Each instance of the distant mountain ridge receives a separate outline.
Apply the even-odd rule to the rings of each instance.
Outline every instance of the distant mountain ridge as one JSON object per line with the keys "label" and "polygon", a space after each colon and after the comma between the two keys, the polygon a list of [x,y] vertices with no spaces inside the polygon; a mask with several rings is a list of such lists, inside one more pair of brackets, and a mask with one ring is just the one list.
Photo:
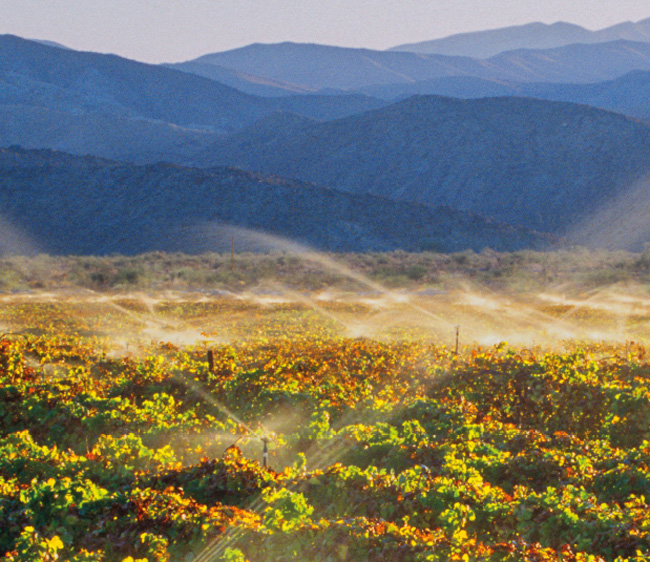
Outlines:
{"label": "distant mountain ridge", "polygon": [[[12,36],[0,35],[0,77],[4,86],[0,91],[0,103],[17,103],[61,110],[101,111],[126,117],[161,121],[184,127],[219,133],[231,131],[278,110],[299,112],[307,103],[303,96],[274,100],[244,93],[216,81],[157,65],[146,64],[115,56],[55,48]],[[363,97],[369,108],[375,108],[384,103],[361,96],[347,96],[338,101],[339,108],[331,116],[338,117],[345,114],[348,99],[357,105]],[[317,108],[312,112],[308,111],[305,116],[315,118],[326,112]],[[319,98],[327,106],[326,95]]]}
{"label": "distant mountain ridge", "polygon": [[254,76],[265,80],[286,83],[309,90],[329,89],[370,91],[370,87],[392,84],[410,84],[420,81],[461,76],[519,82],[552,82],[587,83],[613,79],[634,70],[650,70],[650,42],[637,42],[618,40],[594,44],[574,44],[552,49],[521,49],[504,52],[484,60],[464,57],[394,51],[378,51],[299,43],[255,44],[225,52],[209,54],[175,66],[191,72],[196,65],[203,69],[211,65]]}
{"label": "distant mountain ridge", "polygon": [[644,71],[633,71],[623,76],[609,81],[590,84],[535,84],[521,85],[520,90],[513,95],[541,98],[558,101],[565,101],[584,104],[617,112],[634,117],[638,117],[650,122],[650,72]]}
{"label": "distant mountain ridge", "polygon": [[163,159],[175,161],[226,133],[236,130],[276,111],[288,111],[323,120],[337,118],[386,105],[384,101],[372,99],[362,94],[350,94],[334,100],[332,96],[294,96],[272,99],[246,94],[212,80],[156,65],[149,65],[111,55],[73,51],[5,35],[0,37],[0,145],[18,144],[31,148],[51,148],[81,154],[90,154],[142,162],[153,162]]}
{"label": "distant mountain ridge", "polygon": [[64,49],[69,50],[69,47],[57,42],[47,40],[29,39],[29,40],[48,46],[60,48]]}
{"label": "distant mountain ridge", "polygon": [[466,99],[489,97],[527,97],[583,104],[620,113],[650,121],[650,71],[633,71],[620,77],[611,80],[587,84],[555,83],[525,83],[502,80],[493,80],[471,77],[451,77],[417,82],[409,84],[396,84],[370,87],[362,90],[369,95],[394,101],[408,98],[414,95],[436,95]]}
{"label": "distant mountain ridge", "polygon": [[[449,74],[442,61],[419,57],[410,53],[394,53],[364,49],[356,49],[324,45],[285,42],[274,44],[255,44],[225,52],[204,55],[190,62],[195,64],[216,65],[249,74],[287,83],[298,84],[305,88],[316,90],[324,88],[355,89],[370,84],[413,80],[413,76],[437,76]],[[462,62],[463,67],[478,68],[478,64],[470,59]]]}
{"label": "distant mountain ridge", "polygon": [[103,112],[130,118],[157,120],[188,128],[201,129],[216,133],[223,133],[260,118],[269,111],[262,100],[204,78],[181,73],[156,65],[149,65],[115,56],[61,49],[3,34],[0,38],[0,78],[4,87],[0,90],[0,102],[45,107],[58,110]]}
{"label": "distant mountain ridge", "polygon": [[650,171],[650,126],[629,118],[586,106],[521,98],[491,98],[468,100],[426,96],[412,98],[378,110],[327,123],[300,122],[288,116],[285,128],[277,115],[270,124],[265,120],[233,135],[204,153],[203,164],[232,165],[264,173],[296,178],[355,193],[370,193],[397,200],[417,202],[433,206],[444,205],[489,216],[499,221],[561,235],[585,214],[605,205],[633,182]]}
{"label": "distant mountain ridge", "polygon": [[586,44],[623,40],[642,42],[650,42],[650,18],[635,22],[623,22],[600,30],[592,31],[571,23],[559,22],[548,24],[537,22],[514,26],[456,34],[437,39],[400,45],[391,48],[390,51],[404,51],[425,54],[439,54],[451,56],[463,56],[477,58],[488,58],[503,52],[521,49],[551,49],[579,43]]}
{"label": "distant mountain ridge", "polygon": [[[437,209],[393,201],[369,195],[354,195],[275,177],[266,177],[230,168],[197,169],[165,164],[142,166],[90,157],[79,157],[48,150],[33,151],[13,148],[0,150],[0,226],[14,233],[23,232],[37,250],[60,254],[130,254],[157,250],[186,252],[225,251],[230,249],[231,235],[236,235],[238,247],[267,233],[284,238],[289,243],[299,242],[321,250],[342,251],[434,250],[445,251],[491,248],[499,250],[546,247],[555,242],[552,237],[496,223],[481,217],[444,208]],[[252,229],[254,236],[242,235],[242,229]]]}

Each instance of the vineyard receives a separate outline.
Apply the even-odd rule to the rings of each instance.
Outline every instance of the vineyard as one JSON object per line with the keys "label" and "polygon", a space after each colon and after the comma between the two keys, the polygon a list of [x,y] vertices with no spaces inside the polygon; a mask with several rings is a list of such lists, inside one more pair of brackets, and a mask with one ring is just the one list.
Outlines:
{"label": "vineyard", "polygon": [[650,306],[643,289],[561,294],[499,296],[492,291],[369,291],[352,294],[279,290],[250,293],[34,291],[0,295],[0,554],[8,561],[226,561],[231,562],[496,561],[650,561],[650,365],[644,342],[650,342]]}

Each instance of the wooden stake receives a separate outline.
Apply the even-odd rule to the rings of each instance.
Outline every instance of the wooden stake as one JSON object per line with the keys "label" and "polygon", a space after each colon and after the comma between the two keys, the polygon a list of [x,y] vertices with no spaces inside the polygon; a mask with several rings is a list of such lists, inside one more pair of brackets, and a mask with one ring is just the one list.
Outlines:
{"label": "wooden stake", "polygon": [[214,357],[213,352],[212,350],[208,350],[207,355],[209,370],[210,374],[214,372]]}
{"label": "wooden stake", "polygon": [[454,354],[457,356],[459,351],[459,326],[456,326],[455,330],[456,330],[455,350]]}

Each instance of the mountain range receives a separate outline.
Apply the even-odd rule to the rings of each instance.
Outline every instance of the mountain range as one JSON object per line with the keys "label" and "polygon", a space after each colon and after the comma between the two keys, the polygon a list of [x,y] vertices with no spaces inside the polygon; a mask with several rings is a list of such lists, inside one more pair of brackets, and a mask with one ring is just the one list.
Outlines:
{"label": "mountain range", "polygon": [[247,94],[212,80],[160,66],[141,63],[115,56],[73,51],[5,35],[0,37],[0,137],[4,146],[18,144],[32,148],[52,148],[79,154],[90,154],[146,162],[164,159],[176,160],[176,153],[183,155],[189,150],[197,150],[215,140],[217,136],[237,130],[277,111],[287,111],[317,119],[332,119],[379,107],[386,103],[361,94],[340,96],[336,101],[329,95],[267,98]]}
{"label": "mountain range", "polygon": [[[650,115],[650,42],[642,40],[649,20],[613,28],[590,41],[544,49],[519,48],[482,58],[298,44],[254,45],[173,65],[150,65],[111,55],[83,52],[11,36],[0,36],[0,168],[0,227],[6,235],[0,253],[22,233],[38,247],[59,253],[140,252],[154,249],[197,251],[221,248],[224,229],[234,226],[298,240],[321,249],[341,251],[543,248],[561,238],[583,244],[605,245],[602,223],[613,224],[623,208],[643,209],[644,180],[650,173]],[[617,232],[614,247],[639,248],[650,240],[641,216],[634,221],[636,234]],[[537,25],[490,36],[494,43],[528,29],[531,42]],[[570,41],[575,28],[555,25],[552,32]],[[478,37],[465,37],[468,50]]]}
{"label": "mountain range", "polygon": [[220,53],[208,54],[186,63],[175,64],[174,68],[191,72],[199,67],[203,76],[207,75],[205,69],[211,65],[232,70],[261,80],[279,82],[312,91],[327,88],[341,90],[360,90],[378,85],[405,84],[440,78],[462,76],[521,82],[553,82],[586,83],[612,79],[634,70],[650,70],[650,43],[619,40],[604,43],[590,44],[575,44],[549,49],[520,49],[501,53],[487,59],[393,51],[380,51],[298,43],[256,44]]}

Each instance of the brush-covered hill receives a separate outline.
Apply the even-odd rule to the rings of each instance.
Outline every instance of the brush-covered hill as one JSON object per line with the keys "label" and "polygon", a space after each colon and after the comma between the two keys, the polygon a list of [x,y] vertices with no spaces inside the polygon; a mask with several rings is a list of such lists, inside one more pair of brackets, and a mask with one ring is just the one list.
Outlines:
{"label": "brush-covered hill", "polygon": [[469,100],[424,96],[409,99],[375,111],[327,123],[316,123],[290,116],[274,116],[232,136],[203,154],[203,165],[227,164],[261,172],[295,178],[354,193],[369,193],[397,200],[421,203],[435,207],[441,205],[490,216],[496,220],[558,234],[565,232],[576,220],[606,204],[637,179],[650,171],[650,127],[627,117],[581,105],[520,98],[492,98]]}
{"label": "brush-covered hill", "polygon": [[[435,209],[422,205],[397,202],[370,195],[353,195],[300,182],[262,176],[230,168],[197,169],[168,164],[142,166],[90,157],[80,157],[47,150],[33,151],[18,148],[0,149],[0,229],[15,243],[0,245],[2,251],[45,251],[58,254],[130,254],[155,250],[192,252],[229,251],[233,234],[239,250],[266,238],[255,233],[267,233],[324,250],[360,252],[403,249],[450,251],[490,248],[501,250],[545,247],[554,242],[551,237],[499,224],[481,217],[444,208]],[[253,233],[243,233],[241,229],[252,229]]]}

